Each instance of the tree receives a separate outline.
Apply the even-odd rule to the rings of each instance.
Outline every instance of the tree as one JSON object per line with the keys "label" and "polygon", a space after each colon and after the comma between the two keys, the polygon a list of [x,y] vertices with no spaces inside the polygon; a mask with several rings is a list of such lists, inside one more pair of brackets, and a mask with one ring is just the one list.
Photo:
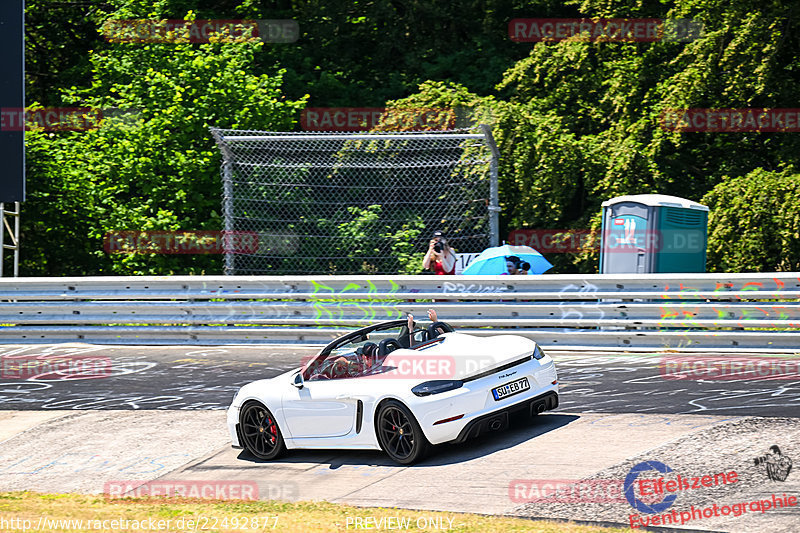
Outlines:
{"label": "tree", "polygon": [[[396,107],[418,103],[475,101],[493,108],[495,135],[501,150],[500,173],[501,234],[515,228],[600,230],[601,201],[621,194],[662,193],[698,200],[726,176],[743,176],[757,168],[773,171],[796,166],[800,140],[796,135],[781,133],[684,133],[663,128],[659,117],[668,109],[697,108],[794,107],[800,74],[800,31],[793,4],[785,2],[760,3],[749,1],[722,4],[699,0],[685,0],[673,6],[623,2],[587,1],[579,5],[582,16],[612,18],[689,18],[705,24],[703,36],[691,42],[622,43],[584,41],[577,37],[561,42],[536,42],[529,56],[515,63],[503,76],[494,99],[487,100],[461,86],[437,87],[425,83],[418,94],[393,102]],[[596,252],[552,258],[558,272],[597,270]]]}
{"label": "tree", "polygon": [[709,228],[708,263],[711,271],[759,272],[800,270],[800,183],[800,175],[789,171],[771,172],[761,169],[757,169],[744,176],[731,178],[726,177],[703,197],[703,202],[710,207]]}
{"label": "tree", "polygon": [[103,46],[102,37],[98,34],[95,19],[101,10],[110,8],[109,4],[95,0],[25,0],[26,78],[26,96],[29,102],[37,102],[49,106],[61,106],[61,88],[89,83],[91,66],[89,51]]}
{"label": "tree", "polygon": [[220,155],[209,133],[209,127],[290,130],[305,102],[288,100],[281,94],[282,70],[271,75],[254,73],[254,56],[263,43],[251,38],[232,43],[190,44],[186,42],[149,44],[135,43],[114,44],[91,55],[93,81],[90,87],[64,90],[64,100],[71,105],[103,109],[107,117],[98,128],[82,132],[61,133],[34,131],[28,136],[29,164],[29,202],[25,203],[23,235],[26,246],[22,268],[25,275],[182,273],[221,272],[220,256],[196,255],[108,255],[102,247],[107,232],[133,230],[222,230],[221,205]]}

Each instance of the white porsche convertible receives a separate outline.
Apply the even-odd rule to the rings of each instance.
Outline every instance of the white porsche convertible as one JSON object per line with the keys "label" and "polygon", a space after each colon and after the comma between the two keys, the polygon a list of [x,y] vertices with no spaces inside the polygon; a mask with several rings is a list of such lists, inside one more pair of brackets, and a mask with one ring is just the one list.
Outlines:
{"label": "white porsche convertible", "polygon": [[237,392],[227,413],[227,422],[234,448],[245,448],[257,458],[269,460],[277,457],[287,449],[337,448],[382,450],[398,464],[412,464],[425,456],[431,445],[449,442],[459,442],[508,427],[510,413],[520,410],[531,416],[558,407],[558,382],[554,363],[533,340],[508,334],[485,337],[457,333],[446,323],[437,321],[424,328],[414,325],[410,332],[406,320],[395,320],[366,327],[338,338],[300,368],[272,378],[248,383]]}

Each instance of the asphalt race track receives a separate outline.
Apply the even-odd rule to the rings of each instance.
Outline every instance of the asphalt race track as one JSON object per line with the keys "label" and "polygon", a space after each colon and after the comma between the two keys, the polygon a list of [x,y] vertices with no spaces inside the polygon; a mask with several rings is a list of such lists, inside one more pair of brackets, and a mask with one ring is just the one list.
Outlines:
{"label": "asphalt race track", "polygon": [[[72,344],[55,346],[30,345],[0,347],[0,356],[5,360],[16,357],[43,357],[63,355],[109,357],[111,372],[101,379],[82,379],[78,376],[59,374],[24,380],[0,379],[0,402],[4,409],[23,410],[80,409],[226,409],[238,387],[250,381],[272,377],[297,367],[304,358],[314,355],[320,348],[291,346],[277,347],[232,346],[203,348],[166,346],[124,347]],[[556,352],[548,351],[556,360],[561,389],[559,411],[591,413],[632,413],[740,415],[800,417],[800,379],[752,380],[713,380],[709,381],[665,379],[659,365],[673,357],[683,359],[685,355],[662,353],[648,354]]]}
{"label": "asphalt race track", "polygon": [[[108,480],[252,480],[258,484],[260,497],[294,500],[319,499],[368,506],[401,507],[628,523],[632,515],[655,516],[635,511],[620,488],[634,466],[644,461],[659,461],[685,477],[735,471],[739,477],[734,484],[681,491],[669,512],[756,501],[800,494],[800,473],[795,468],[780,480],[766,471],[763,459],[772,446],[779,446],[784,466],[800,459],[800,379],[788,375],[778,379],[668,379],[663,370],[677,354],[650,354],[549,352],[556,361],[561,386],[560,407],[531,421],[519,420],[508,430],[460,445],[440,445],[426,461],[408,468],[392,464],[379,452],[337,451],[294,451],[272,463],[261,462],[229,446],[223,411],[240,385],[292,369],[318,349],[300,346],[146,347],[72,345],[0,346],[0,363],[14,358],[89,355],[110,358],[110,373],[95,379],[56,373],[31,379],[0,379],[0,490],[76,491],[100,494]],[[682,527],[697,530],[730,531],[800,531],[800,505],[690,519]],[[533,501],[544,482],[567,484],[579,482],[584,486],[617,486],[615,497]]]}

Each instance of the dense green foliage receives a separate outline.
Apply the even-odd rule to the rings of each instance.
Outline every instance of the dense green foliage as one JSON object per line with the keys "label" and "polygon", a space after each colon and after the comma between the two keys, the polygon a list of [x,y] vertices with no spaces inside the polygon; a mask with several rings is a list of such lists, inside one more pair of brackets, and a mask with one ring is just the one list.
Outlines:
{"label": "dense green foliage", "polygon": [[239,43],[120,45],[92,55],[92,83],[88,88],[63,90],[62,95],[65,104],[117,110],[96,129],[83,132],[57,133],[34,130],[27,137],[30,196],[25,206],[25,250],[22,269],[31,274],[220,272],[219,256],[202,255],[124,254],[110,255],[103,250],[106,233],[130,230],[221,230],[219,170],[221,159],[208,127],[290,130],[304,101],[289,101],[280,92],[282,71],[271,75],[254,73],[254,55],[263,43],[253,39]]}
{"label": "dense green foliage", "polygon": [[[491,0],[457,3],[394,1],[124,0],[60,3],[53,0],[28,0],[29,103],[113,107],[135,112],[106,122],[100,129],[81,133],[29,134],[29,199],[24,208],[24,274],[220,272],[218,256],[110,256],[101,250],[104,232],[128,229],[220,229],[219,155],[208,133],[208,126],[295,130],[302,106],[471,107],[481,122],[490,122],[502,153],[500,173],[501,236],[515,228],[597,229],[602,200],[621,194],[663,193],[705,202],[710,206],[709,270],[788,270],[800,266],[797,236],[800,138],[797,133],[683,133],[661,129],[658,116],[668,108],[795,108],[800,77],[800,24],[795,3],[783,0],[633,2],[614,0],[516,2]],[[223,18],[294,19],[300,23],[301,38],[293,44],[111,44],[100,39],[96,28],[110,18],[182,18],[191,11],[199,19]],[[513,43],[507,35],[508,20],[517,17],[688,18],[704,23],[703,37],[691,42],[618,43],[606,42]],[[558,272],[591,272],[597,269],[596,254],[548,256]],[[413,270],[419,250],[403,250],[402,235],[392,235],[403,271]],[[48,21],[46,14],[62,13],[62,19]]]}
{"label": "dense green foliage", "polygon": [[710,209],[709,263],[718,271],[800,271],[800,211],[797,206],[800,195],[800,174],[769,172],[759,169],[741,177],[724,179],[702,199]]}
{"label": "dense green foliage", "polygon": [[[666,109],[699,108],[794,107],[799,76],[800,27],[788,3],[737,2],[732,5],[688,0],[667,11],[654,12],[643,7],[633,8],[618,2],[585,3],[584,12],[606,17],[634,17],[695,18],[706,23],[705,36],[691,43],[605,43],[569,42],[536,44],[530,54],[507,71],[498,87],[503,98],[482,98],[463,87],[425,84],[419,93],[394,103],[399,107],[411,105],[477,105],[493,110],[495,134],[502,152],[500,193],[503,210],[501,228],[598,229],[601,201],[622,194],[664,193],[698,200],[727,175],[741,176],[760,168],[771,170],[795,168],[800,152],[800,137],[795,133],[682,133],[661,129],[658,116]],[[597,255],[551,257],[560,272],[595,270]],[[735,270],[752,268],[744,248],[721,264],[715,262],[722,257],[711,253],[709,267]],[[757,262],[762,270],[783,269],[800,258],[796,251],[792,260],[772,252]],[[711,227],[711,247],[738,247],[735,239],[717,240],[726,232]],[[800,214],[800,204],[788,195],[784,204],[770,206]],[[748,231],[746,226],[738,226],[738,235]],[[712,225],[725,219],[712,216]]]}

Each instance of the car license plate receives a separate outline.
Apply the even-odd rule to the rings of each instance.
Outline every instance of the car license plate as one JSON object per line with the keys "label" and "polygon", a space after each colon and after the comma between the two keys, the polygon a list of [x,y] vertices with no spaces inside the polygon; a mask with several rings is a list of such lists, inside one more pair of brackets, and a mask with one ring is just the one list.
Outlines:
{"label": "car license plate", "polygon": [[496,401],[530,389],[528,378],[522,378],[492,389],[493,396]]}

